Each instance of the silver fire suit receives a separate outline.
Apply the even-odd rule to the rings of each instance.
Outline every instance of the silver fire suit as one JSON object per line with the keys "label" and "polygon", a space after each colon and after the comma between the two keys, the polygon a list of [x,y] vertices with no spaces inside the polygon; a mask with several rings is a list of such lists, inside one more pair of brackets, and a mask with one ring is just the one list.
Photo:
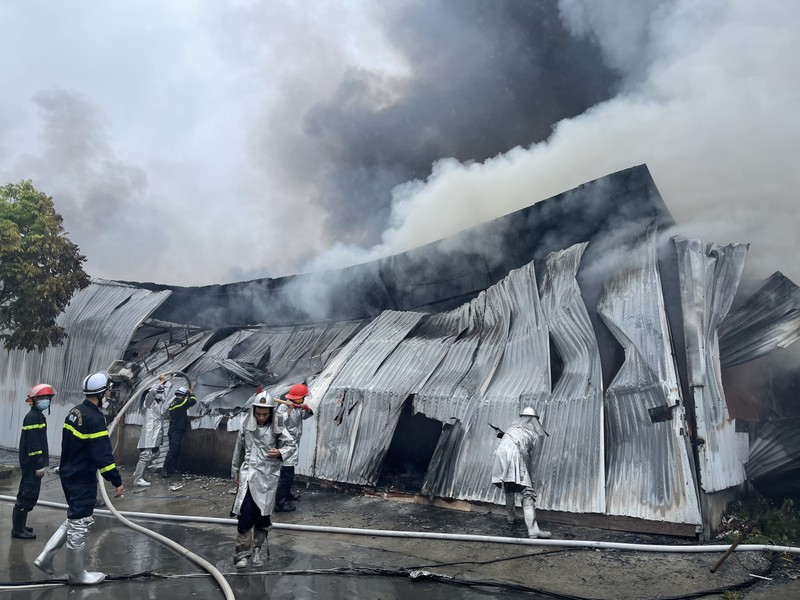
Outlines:
{"label": "silver fire suit", "polygon": [[136,448],[143,449],[159,448],[163,442],[163,426],[164,414],[166,406],[165,399],[165,389],[166,385],[163,383],[156,383],[146,395],[143,403],[145,410],[145,416],[138,443]]}
{"label": "silver fire suit", "polygon": [[[250,413],[238,435],[232,458],[232,477],[239,473],[239,485],[231,513],[238,515],[248,490],[263,516],[271,515],[273,511],[281,466],[283,462],[292,458],[297,450],[296,440],[292,434],[284,425],[281,418],[276,417],[272,422],[260,427],[256,425],[255,417]],[[266,457],[270,448],[277,448],[281,454],[281,459]]]}
{"label": "silver fire suit", "polygon": [[494,453],[494,458],[492,472],[492,483],[501,487],[505,484],[515,484],[521,488],[529,488],[533,487],[528,467],[533,446],[538,438],[545,435],[537,419],[530,417],[518,417],[504,434]]}

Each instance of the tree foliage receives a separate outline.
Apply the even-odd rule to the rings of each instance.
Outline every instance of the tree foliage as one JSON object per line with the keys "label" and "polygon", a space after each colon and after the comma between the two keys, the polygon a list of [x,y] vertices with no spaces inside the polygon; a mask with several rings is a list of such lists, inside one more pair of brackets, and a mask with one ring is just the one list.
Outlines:
{"label": "tree foliage", "polygon": [[85,288],[90,281],[81,264],[87,259],[79,253],[79,248],[66,237],[61,215],[56,212],[52,199],[35,188],[30,180],[0,187],[0,339],[7,350],[42,351],[48,347],[62,344],[66,336],[64,329],[56,324],[56,318],[62,313],[75,291]]}

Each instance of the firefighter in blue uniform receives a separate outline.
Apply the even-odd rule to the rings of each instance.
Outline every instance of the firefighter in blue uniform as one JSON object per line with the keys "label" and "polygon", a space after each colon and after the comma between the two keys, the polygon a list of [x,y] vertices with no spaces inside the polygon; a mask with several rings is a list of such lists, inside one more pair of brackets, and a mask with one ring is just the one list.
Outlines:
{"label": "firefighter in blue uniform", "polygon": [[101,572],[86,572],[86,538],[92,524],[97,490],[97,472],[114,485],[118,497],[124,493],[121,476],[115,464],[104,415],[101,411],[103,400],[110,398],[113,383],[107,372],[96,372],[83,380],[83,391],[86,397],[82,403],[72,408],[65,420],[62,433],[61,462],[59,472],[62,486],[68,506],[67,519],[50,539],[42,552],[34,561],[37,567],[49,573],[54,573],[53,560],[56,553],[66,541],[67,549],[67,574],[70,585],[92,585],[102,582],[106,576]]}
{"label": "firefighter in blue uniform", "polygon": [[49,384],[38,384],[32,388],[26,400],[32,406],[24,418],[19,444],[19,459],[21,470],[21,479],[16,502],[13,508],[11,537],[21,539],[35,539],[36,537],[31,528],[26,526],[28,513],[33,510],[39,498],[42,478],[49,463],[49,452],[47,434],[47,426],[44,411],[49,409],[50,403],[56,391]]}
{"label": "firefighter in blue uniform", "polygon": [[170,404],[167,410],[170,422],[168,433],[169,446],[167,455],[162,470],[162,477],[169,477],[175,472],[182,445],[184,435],[189,424],[189,420],[187,414],[188,409],[195,405],[197,400],[191,389],[181,385],[176,392],[173,400]]}

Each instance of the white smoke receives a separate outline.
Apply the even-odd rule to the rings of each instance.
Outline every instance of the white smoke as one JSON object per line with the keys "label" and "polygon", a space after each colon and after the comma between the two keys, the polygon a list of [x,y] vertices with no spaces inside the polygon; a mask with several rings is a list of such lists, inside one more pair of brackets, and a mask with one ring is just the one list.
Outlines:
{"label": "white smoke", "polygon": [[[796,205],[800,84],[797,75],[800,6],[797,2],[560,0],[558,7],[566,32],[542,25],[555,10],[546,3],[430,0],[378,6],[366,1],[290,3],[141,2],[88,3],[80,12],[65,4],[5,3],[0,35],[14,57],[2,62],[7,94],[0,95],[0,183],[28,180],[53,197],[71,237],[88,257],[88,273],[98,277],[190,285],[224,282],[339,267],[406,250],[526,206],[618,170],[645,163],[684,234],[715,242],[751,242],[748,271],[761,278],[778,269],[799,282]],[[594,73],[598,74],[571,108],[573,116],[556,123],[546,141],[529,145],[550,131],[542,107],[565,104]],[[506,101],[530,127],[517,148],[506,142],[514,132],[497,101]],[[597,44],[542,46],[524,44],[536,34],[581,38]],[[388,209],[389,189],[406,172],[425,174],[394,188]],[[531,109],[524,114],[514,100],[527,93]],[[380,243],[365,249],[364,242],[383,230]],[[481,160],[463,163],[447,156],[479,156]],[[370,163],[369,156],[386,152],[386,163]],[[607,72],[599,68],[595,50],[602,51]],[[493,70],[503,74],[497,79],[478,79]],[[557,82],[557,74],[572,66],[570,76]],[[472,127],[485,112],[484,128]]]}
{"label": "white smoke", "polygon": [[366,251],[342,245],[316,259],[311,268],[338,266],[403,251],[542,200],[589,180],[646,162],[665,201],[679,225],[678,233],[719,243],[746,242],[752,244],[746,272],[761,279],[778,270],[800,283],[797,191],[800,187],[800,117],[796,108],[800,99],[800,79],[795,75],[800,61],[800,2],[757,3],[738,1],[637,3],[633,12],[629,3],[568,0],[559,4],[573,32],[596,37],[613,68],[626,69],[625,91],[581,115],[558,123],[549,139],[524,149],[519,147],[481,163],[462,164],[446,158],[436,163],[428,180],[407,183],[393,190],[392,226],[384,232],[382,243]]}

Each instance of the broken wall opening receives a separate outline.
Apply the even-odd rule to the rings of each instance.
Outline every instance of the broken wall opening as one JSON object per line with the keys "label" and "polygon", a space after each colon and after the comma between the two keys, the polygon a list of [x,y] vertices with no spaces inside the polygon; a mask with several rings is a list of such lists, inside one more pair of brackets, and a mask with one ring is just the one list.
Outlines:
{"label": "broken wall opening", "polygon": [[377,484],[378,488],[391,488],[408,492],[418,493],[422,486],[435,449],[437,447],[442,430],[442,422],[427,417],[422,413],[413,414],[412,397],[408,397],[404,402],[392,440],[385,457]]}

